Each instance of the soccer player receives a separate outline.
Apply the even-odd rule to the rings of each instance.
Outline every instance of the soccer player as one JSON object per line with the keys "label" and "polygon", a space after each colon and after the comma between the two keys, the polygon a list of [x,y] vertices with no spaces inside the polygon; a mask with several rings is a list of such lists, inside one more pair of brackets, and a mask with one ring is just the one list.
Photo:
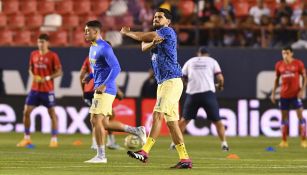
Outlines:
{"label": "soccer player", "polygon": [[[282,136],[282,140],[279,146],[283,148],[288,147],[287,137],[289,122],[289,114],[290,106],[296,110],[297,116],[299,120],[299,127],[301,138],[301,147],[307,148],[306,135],[306,120],[304,119],[302,114],[303,110],[303,105],[301,99],[303,98],[306,88],[306,71],[303,62],[298,59],[293,58],[293,51],[291,47],[284,47],[281,52],[283,60],[278,61],[275,66],[276,77],[275,79],[274,86],[272,91],[271,100],[274,105],[276,103],[275,96],[276,90],[279,84],[280,77],[281,79],[281,84],[280,99],[279,106],[281,111],[282,117],[281,126]],[[300,88],[300,75],[302,78],[302,85]]]}
{"label": "soccer player", "polygon": [[[91,106],[93,97],[94,97],[94,83],[93,79],[88,82],[87,84],[82,82],[82,81],[85,77],[86,76],[92,72],[91,69],[90,64],[88,56],[84,61],[80,71],[80,80],[81,86],[83,93],[83,99],[86,105]],[[111,130],[108,130],[107,142],[106,145],[109,149],[121,150],[125,149],[116,143],[115,137],[112,132]],[[95,137],[94,131],[92,131],[92,143],[91,148],[96,150],[97,149],[97,145]],[[118,88],[117,87],[117,92],[116,97],[121,100],[124,96],[123,92]],[[112,116],[110,116],[110,120],[113,120],[115,116],[115,114],[113,110],[112,111]]]}
{"label": "soccer player", "polygon": [[129,27],[124,27],[120,30],[122,34],[138,41],[142,41],[142,50],[145,51],[151,49],[152,57],[152,65],[158,85],[157,92],[157,101],[153,111],[153,122],[149,137],[147,139],[146,143],[141,150],[136,152],[128,151],[127,154],[131,157],[139,160],[145,163],[148,159],[149,153],[159,135],[163,118],[165,118],[168,127],[170,131],[173,142],[176,144],[176,149],[179,155],[180,160],[176,165],[170,168],[178,168],[183,169],[192,168],[192,162],[186,150],[182,134],[178,124],[179,116],[178,112],[179,108],[179,100],[181,96],[183,88],[183,84],[181,78],[182,74],[180,65],[177,61],[177,37],[175,32],[170,26],[172,16],[169,11],[165,9],[159,8],[155,13],[153,21],[153,26],[156,30],[152,32],[131,32]]}
{"label": "soccer player", "polygon": [[146,134],[145,127],[142,126],[138,127],[132,127],[121,123],[117,121],[109,121],[109,118],[112,114],[112,104],[115,98],[116,93],[117,89],[115,82],[116,77],[117,77],[121,70],[120,66],[111,46],[107,42],[103,40],[100,34],[102,25],[99,21],[95,20],[86,23],[84,34],[86,40],[91,42],[91,45],[89,53],[89,59],[91,67],[92,72],[86,77],[83,80],[84,83],[88,83],[92,79],[94,79],[94,87],[95,91],[94,95],[90,109],[91,117],[91,121],[95,135],[97,146],[97,155],[84,163],[107,163],[107,160],[105,152],[105,129],[110,130],[130,133],[139,136],[143,143],[147,142],[146,141]]}
{"label": "soccer player", "polygon": [[52,126],[51,132],[52,136],[49,146],[52,147],[58,147],[58,143],[57,139],[58,129],[57,116],[54,108],[55,104],[54,83],[54,79],[62,75],[62,67],[58,55],[54,52],[49,49],[49,36],[46,34],[42,34],[38,36],[37,42],[38,50],[33,51],[30,56],[29,73],[33,80],[31,90],[26,99],[23,115],[24,128],[24,138],[17,145],[17,147],[24,147],[32,143],[30,136],[30,115],[33,110],[36,106],[42,105],[48,108],[48,112],[51,118]]}
{"label": "soccer player", "polygon": [[[206,110],[207,118],[213,122],[217,130],[218,135],[221,141],[221,147],[223,151],[230,151],[226,140],[225,133],[225,129],[220,117],[219,112],[219,107],[215,93],[216,89],[223,90],[224,86],[224,78],[220,67],[218,63],[214,58],[210,57],[208,51],[206,47],[200,47],[197,53],[197,57],[194,57],[188,60],[184,65],[182,70],[183,72],[183,76],[184,84],[187,84],[186,94],[187,94],[183,109],[183,117],[180,119],[179,124],[181,131],[184,132],[188,123],[193,119],[195,119],[199,108],[202,107]],[[214,79],[216,77],[217,82],[216,86],[214,83]],[[175,145],[172,142],[171,147],[173,149]]]}

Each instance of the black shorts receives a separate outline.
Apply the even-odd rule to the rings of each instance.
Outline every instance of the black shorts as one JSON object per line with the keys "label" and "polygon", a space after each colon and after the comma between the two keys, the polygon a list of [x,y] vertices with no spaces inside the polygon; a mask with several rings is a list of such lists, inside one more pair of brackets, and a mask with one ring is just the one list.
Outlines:
{"label": "black shorts", "polygon": [[188,120],[195,119],[197,116],[198,109],[201,107],[206,111],[207,117],[210,120],[214,122],[221,120],[219,113],[219,107],[215,93],[211,91],[206,91],[208,92],[194,94],[192,95],[187,94],[183,109],[183,115],[184,119]]}

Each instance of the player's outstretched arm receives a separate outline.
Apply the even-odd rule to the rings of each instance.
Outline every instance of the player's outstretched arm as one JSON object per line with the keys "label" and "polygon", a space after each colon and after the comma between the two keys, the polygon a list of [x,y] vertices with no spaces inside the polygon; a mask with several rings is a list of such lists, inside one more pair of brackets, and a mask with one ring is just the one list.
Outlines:
{"label": "player's outstretched arm", "polygon": [[160,44],[163,40],[164,39],[159,36],[156,36],[153,40],[152,42],[142,42],[142,51],[147,51],[155,47],[156,47],[156,45]]}
{"label": "player's outstretched arm", "polygon": [[121,31],[119,32],[123,35],[131,38],[135,40],[143,42],[147,42],[148,43],[153,41],[156,36],[157,38],[158,34],[155,32],[134,32],[130,31],[130,28],[128,27],[122,27]]}

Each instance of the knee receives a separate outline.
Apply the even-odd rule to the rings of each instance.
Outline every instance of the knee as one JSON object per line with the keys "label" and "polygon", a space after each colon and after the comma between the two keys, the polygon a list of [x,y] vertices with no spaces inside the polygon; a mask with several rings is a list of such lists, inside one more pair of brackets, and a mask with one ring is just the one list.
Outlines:
{"label": "knee", "polygon": [[153,120],[160,121],[164,118],[164,114],[160,112],[154,112]]}

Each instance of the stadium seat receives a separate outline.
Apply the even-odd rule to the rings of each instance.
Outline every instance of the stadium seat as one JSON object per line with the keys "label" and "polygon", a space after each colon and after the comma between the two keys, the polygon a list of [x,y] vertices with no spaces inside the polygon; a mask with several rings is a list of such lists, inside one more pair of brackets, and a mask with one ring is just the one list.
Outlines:
{"label": "stadium seat", "polygon": [[244,17],[248,15],[249,9],[250,7],[249,2],[248,2],[244,0],[237,0],[234,2],[233,3],[236,17]]}
{"label": "stadium seat", "polygon": [[19,6],[20,12],[24,14],[28,14],[33,13],[37,11],[37,1],[35,0],[28,0],[24,1],[20,1]]}
{"label": "stadium seat", "polygon": [[84,37],[84,33],[83,29],[79,28],[75,30],[72,36],[72,42],[71,44],[76,47],[85,47],[89,46],[89,43],[86,42]]}
{"label": "stadium seat", "polygon": [[180,10],[182,15],[185,16],[189,16],[193,14],[194,13],[195,3],[191,0],[181,0],[178,5],[178,6]]}
{"label": "stadium seat", "polygon": [[68,28],[73,28],[79,26],[79,17],[75,14],[66,14],[68,15],[63,15],[63,27]]}
{"label": "stadium seat", "polygon": [[127,15],[120,16],[116,17],[116,24],[120,26],[126,26],[133,27],[134,25],[134,19],[132,15],[127,14]]}
{"label": "stadium seat", "polygon": [[38,28],[42,26],[43,22],[43,16],[40,14],[33,13],[35,14],[31,14],[26,17],[26,27],[29,28]]}
{"label": "stadium seat", "polygon": [[41,26],[41,31],[45,32],[46,31],[55,31],[60,27],[62,26],[62,16],[58,14],[54,13],[53,14],[49,14],[44,17],[44,22],[42,28]]}
{"label": "stadium seat", "polygon": [[91,4],[90,0],[75,0],[74,3],[74,13],[79,15],[86,14],[90,13],[91,11]]}
{"label": "stadium seat", "polygon": [[60,14],[68,14],[73,12],[73,4],[74,4],[72,0],[64,0],[56,2],[56,12]]}
{"label": "stadium seat", "polygon": [[3,7],[2,11],[7,14],[13,14],[18,12],[19,10],[19,1],[17,0],[2,0],[2,3]]}
{"label": "stadium seat", "polygon": [[19,13],[11,15],[9,17],[8,23],[8,27],[13,28],[23,28],[25,24],[25,18],[23,14]]}
{"label": "stadium seat", "polygon": [[115,28],[115,22],[116,24],[115,17],[111,16],[104,16],[101,18],[103,29],[106,29],[107,30]]}
{"label": "stadium seat", "polygon": [[68,44],[68,35],[67,31],[63,30],[60,30],[50,33],[50,43],[54,46],[67,46]]}
{"label": "stadium seat", "polygon": [[3,14],[5,13],[0,13],[0,27],[3,28],[1,27],[6,27],[7,23],[7,15]]}
{"label": "stadium seat", "polygon": [[32,45],[31,36],[31,31],[29,30],[18,30],[14,32],[16,33],[15,34],[13,38],[14,45],[21,46],[28,46]]}
{"label": "stadium seat", "polygon": [[31,32],[32,30],[31,41],[32,45],[35,46],[37,45],[37,40],[39,36],[42,32],[41,33],[40,29],[32,29]]}
{"label": "stadium seat", "polygon": [[92,0],[91,3],[91,9],[92,13],[96,13],[94,14],[99,15],[105,13],[108,9],[110,4],[110,0]]}
{"label": "stadium seat", "polygon": [[80,18],[79,22],[81,23],[78,23],[82,26],[84,26],[86,23],[87,22],[91,20],[97,20],[98,18],[96,15],[92,14],[88,14],[86,15],[80,16],[79,20]]}
{"label": "stadium seat", "polygon": [[45,15],[47,14],[54,13],[55,11],[55,3],[54,1],[46,0],[39,0],[38,3],[37,7],[37,11],[41,14]]}
{"label": "stadium seat", "polygon": [[13,32],[10,30],[5,28],[5,29],[0,30],[0,45],[4,46],[6,46],[4,45],[9,46],[13,44]]}

